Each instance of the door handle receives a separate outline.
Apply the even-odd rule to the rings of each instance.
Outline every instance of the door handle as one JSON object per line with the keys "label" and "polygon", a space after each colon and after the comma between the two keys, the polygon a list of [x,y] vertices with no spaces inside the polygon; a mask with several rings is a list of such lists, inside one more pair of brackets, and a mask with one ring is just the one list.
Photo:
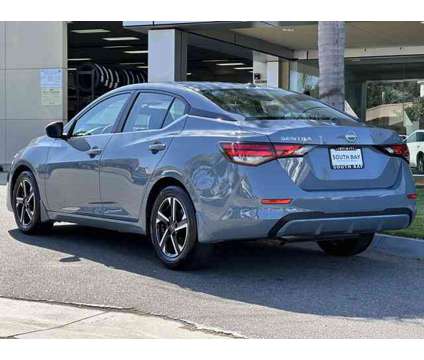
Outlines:
{"label": "door handle", "polygon": [[102,151],[103,150],[97,147],[94,147],[90,149],[87,152],[87,153],[90,157],[94,157],[100,154],[101,154]]}
{"label": "door handle", "polygon": [[153,153],[157,153],[157,152],[165,150],[166,146],[165,144],[158,142],[149,145],[149,150]]}

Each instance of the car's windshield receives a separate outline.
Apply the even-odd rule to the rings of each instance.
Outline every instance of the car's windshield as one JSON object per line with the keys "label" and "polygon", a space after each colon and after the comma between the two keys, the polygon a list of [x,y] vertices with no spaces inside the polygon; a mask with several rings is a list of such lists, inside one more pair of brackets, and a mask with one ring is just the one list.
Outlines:
{"label": "car's windshield", "polygon": [[243,115],[248,120],[255,120],[262,119],[266,120],[281,119],[288,119],[292,120],[301,119],[328,120],[346,119],[353,120],[349,116],[330,107],[310,97],[282,90],[274,89],[250,88],[243,88],[239,89],[227,89],[203,90],[202,94],[211,100],[226,111]]}

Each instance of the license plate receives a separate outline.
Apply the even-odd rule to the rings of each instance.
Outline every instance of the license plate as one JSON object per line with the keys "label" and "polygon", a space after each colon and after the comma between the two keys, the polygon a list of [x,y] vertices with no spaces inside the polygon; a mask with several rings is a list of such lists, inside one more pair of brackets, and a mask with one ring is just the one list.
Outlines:
{"label": "license plate", "polygon": [[344,169],[362,169],[364,166],[362,154],[362,150],[360,148],[350,147],[339,147],[335,148],[329,148],[330,154],[331,169],[341,170]]}

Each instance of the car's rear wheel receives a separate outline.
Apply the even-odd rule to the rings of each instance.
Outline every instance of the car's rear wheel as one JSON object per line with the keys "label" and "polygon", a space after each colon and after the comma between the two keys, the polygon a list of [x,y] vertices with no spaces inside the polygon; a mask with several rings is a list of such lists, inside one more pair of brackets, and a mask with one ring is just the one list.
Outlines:
{"label": "car's rear wheel", "polygon": [[170,186],[163,189],[156,198],[151,212],[150,221],[150,236],[157,255],[166,267],[173,269],[184,269],[197,267],[204,265],[211,251],[211,245],[200,244],[197,239],[197,226],[195,210],[191,200],[187,193],[182,188],[175,186]]}
{"label": "car's rear wheel", "polygon": [[424,155],[420,154],[418,157],[417,162],[417,170],[419,174],[424,174]]}
{"label": "car's rear wheel", "polygon": [[344,257],[356,255],[361,253],[365,251],[369,247],[373,240],[375,234],[363,234],[355,238],[350,238],[335,240],[331,240],[319,241],[318,244],[319,246],[326,254],[334,256],[344,256]]}
{"label": "car's rear wheel", "polygon": [[15,221],[19,229],[26,234],[30,234],[50,230],[54,223],[50,221],[46,222],[41,222],[40,211],[41,205],[39,192],[37,184],[33,174],[28,171],[23,171],[18,177],[14,184],[12,195],[12,203]]}

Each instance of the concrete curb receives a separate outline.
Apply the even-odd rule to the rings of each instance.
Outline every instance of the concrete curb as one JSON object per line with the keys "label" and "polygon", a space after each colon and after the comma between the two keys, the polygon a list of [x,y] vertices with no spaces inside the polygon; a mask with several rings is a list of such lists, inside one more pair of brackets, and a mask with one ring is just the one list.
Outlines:
{"label": "concrete curb", "polygon": [[424,240],[382,234],[377,234],[372,244],[372,248],[378,251],[392,255],[404,257],[409,258],[420,259],[424,259]]}

